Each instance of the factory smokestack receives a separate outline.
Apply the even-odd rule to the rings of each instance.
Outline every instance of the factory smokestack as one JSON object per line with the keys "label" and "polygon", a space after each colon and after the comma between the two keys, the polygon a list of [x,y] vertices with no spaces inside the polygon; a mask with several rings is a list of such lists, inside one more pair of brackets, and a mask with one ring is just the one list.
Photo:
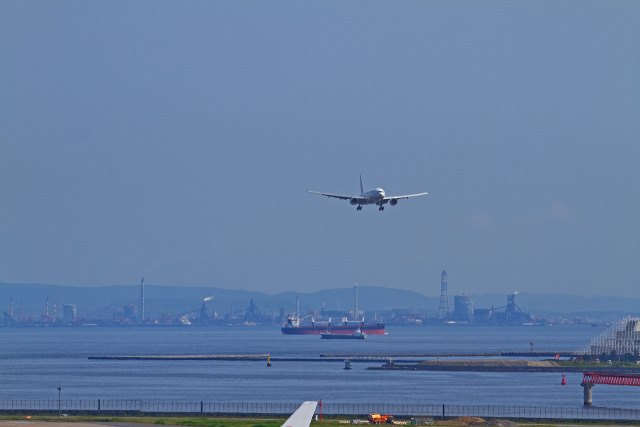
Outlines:
{"label": "factory smokestack", "polygon": [[144,291],[144,278],[143,276],[141,280],[140,301],[140,302],[141,323],[144,323],[145,319],[145,312]]}
{"label": "factory smokestack", "polygon": [[357,282],[354,286],[354,299],[353,314],[353,318],[354,320],[358,320],[359,313],[358,300],[358,286]]}

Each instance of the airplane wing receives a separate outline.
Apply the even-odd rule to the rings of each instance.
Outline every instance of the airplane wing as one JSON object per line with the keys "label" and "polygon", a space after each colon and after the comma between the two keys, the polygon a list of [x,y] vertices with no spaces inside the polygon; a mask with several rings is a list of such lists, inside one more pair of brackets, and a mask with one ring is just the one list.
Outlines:
{"label": "airplane wing", "polygon": [[401,199],[419,196],[425,195],[429,194],[426,192],[422,193],[408,195],[405,195],[389,197],[385,197],[385,201],[387,201],[393,199]]}
{"label": "airplane wing", "polygon": [[329,197],[337,198],[343,200],[348,200],[352,198],[352,196],[336,195],[334,194],[324,193],[313,191],[307,190],[307,192],[315,194],[317,194]]}
{"label": "airplane wing", "polygon": [[317,402],[313,401],[306,401],[283,423],[281,427],[309,427],[317,405]]}

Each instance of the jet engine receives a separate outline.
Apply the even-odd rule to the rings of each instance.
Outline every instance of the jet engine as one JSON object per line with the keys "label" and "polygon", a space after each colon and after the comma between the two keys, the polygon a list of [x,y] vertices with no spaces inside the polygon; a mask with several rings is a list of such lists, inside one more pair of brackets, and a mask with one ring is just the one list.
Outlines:
{"label": "jet engine", "polygon": [[350,203],[351,205],[355,205],[359,204],[358,201],[358,199],[354,197],[350,199]]}
{"label": "jet engine", "polygon": [[389,200],[389,204],[392,206],[393,206],[397,205],[398,201],[398,200],[399,199],[393,198]]}

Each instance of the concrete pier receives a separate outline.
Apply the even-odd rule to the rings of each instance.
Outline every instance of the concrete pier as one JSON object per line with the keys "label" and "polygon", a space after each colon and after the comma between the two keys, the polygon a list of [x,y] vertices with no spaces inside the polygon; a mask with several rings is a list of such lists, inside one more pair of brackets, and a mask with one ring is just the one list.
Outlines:
{"label": "concrete pier", "polygon": [[[338,362],[343,363],[344,358],[338,358],[316,357],[312,358],[290,357],[274,357],[267,354],[262,355],[114,355],[88,356],[88,360],[142,360],[146,361],[155,360],[168,360],[172,361],[189,360],[236,361],[241,361],[290,362]],[[350,359],[354,362],[371,363],[382,363],[386,362],[387,358],[365,358],[361,357]],[[412,363],[419,363],[421,360],[413,360]]]}
{"label": "concrete pier", "polygon": [[584,382],[580,384],[584,389],[584,406],[591,406],[592,404],[592,387],[596,384],[592,383],[586,383]]}
{"label": "concrete pier", "polygon": [[263,355],[136,355],[88,356],[88,360],[213,360],[236,361],[256,361],[267,360],[269,356],[265,354]]}

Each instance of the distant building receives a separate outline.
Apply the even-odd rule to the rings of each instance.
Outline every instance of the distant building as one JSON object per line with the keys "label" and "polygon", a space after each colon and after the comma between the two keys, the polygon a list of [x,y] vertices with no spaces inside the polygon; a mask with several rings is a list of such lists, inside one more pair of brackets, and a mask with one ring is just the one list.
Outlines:
{"label": "distant building", "polygon": [[246,318],[253,319],[259,316],[260,316],[260,311],[258,307],[254,304],[253,299],[250,299],[250,305],[246,312],[244,317]]}
{"label": "distant building", "polygon": [[129,320],[131,322],[135,323],[137,322],[138,312],[138,308],[136,305],[132,304],[126,304],[128,305],[124,306],[123,312],[123,316],[125,320]]}
{"label": "distant building", "polygon": [[203,300],[202,305],[200,311],[198,320],[201,322],[205,322],[209,320],[209,316],[207,312],[206,302],[204,301]]}
{"label": "distant building", "polygon": [[473,321],[474,310],[473,307],[474,301],[474,297],[466,294],[454,296],[454,312],[453,316],[455,320],[471,322]]}
{"label": "distant building", "polygon": [[77,319],[77,308],[75,304],[69,304],[71,303],[67,304],[63,304],[63,322],[66,323],[75,323]]}
{"label": "distant building", "polygon": [[506,309],[502,312],[496,312],[495,317],[496,323],[500,325],[521,325],[525,323],[531,322],[532,318],[530,314],[522,312],[520,308],[515,302],[515,299],[518,292],[514,292],[513,294],[507,295],[507,307],[499,307]]}
{"label": "distant building", "polygon": [[474,322],[477,323],[487,323],[491,322],[493,315],[493,310],[491,309],[478,309],[474,308],[473,313]]}

